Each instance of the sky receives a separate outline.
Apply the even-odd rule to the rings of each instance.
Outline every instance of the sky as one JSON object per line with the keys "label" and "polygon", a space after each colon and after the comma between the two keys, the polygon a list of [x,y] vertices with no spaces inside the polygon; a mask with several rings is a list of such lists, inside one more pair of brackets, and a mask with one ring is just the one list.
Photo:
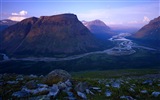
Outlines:
{"label": "sky", "polygon": [[20,21],[26,18],[31,17],[49,16],[59,14],[67,13],[71,13],[76,14],[79,20],[91,21],[97,19],[104,21],[107,25],[123,25],[136,27],[140,27],[146,24],[151,20],[159,16],[160,16],[160,1],[158,0],[0,0],[0,20],[7,19],[15,20],[16,21]]}

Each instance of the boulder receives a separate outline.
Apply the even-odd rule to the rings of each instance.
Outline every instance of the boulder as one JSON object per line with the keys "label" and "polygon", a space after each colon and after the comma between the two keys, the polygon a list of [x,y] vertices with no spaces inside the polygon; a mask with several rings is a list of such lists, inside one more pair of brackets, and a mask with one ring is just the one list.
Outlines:
{"label": "boulder", "polygon": [[61,81],[62,82],[64,82],[68,80],[69,79],[70,81],[71,77],[71,76],[67,71],[63,70],[57,69],[55,70],[54,70],[51,72],[45,77],[44,78],[43,80],[45,84],[51,85],[56,84]]}

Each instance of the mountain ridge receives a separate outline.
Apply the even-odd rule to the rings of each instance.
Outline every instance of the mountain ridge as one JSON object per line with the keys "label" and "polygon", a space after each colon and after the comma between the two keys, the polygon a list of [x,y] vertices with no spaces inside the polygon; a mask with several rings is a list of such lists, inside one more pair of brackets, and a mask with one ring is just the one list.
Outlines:
{"label": "mountain ridge", "polygon": [[27,56],[31,55],[32,56],[50,56],[55,55],[72,54],[85,52],[92,51],[104,48],[104,45],[92,35],[92,34],[78,19],[76,15],[72,14],[59,14],[61,15],[46,16],[42,16],[39,18],[33,17],[25,19],[15,25],[12,26],[2,32],[1,41],[1,51],[5,52],[8,54],[15,56],[19,56],[23,55]]}

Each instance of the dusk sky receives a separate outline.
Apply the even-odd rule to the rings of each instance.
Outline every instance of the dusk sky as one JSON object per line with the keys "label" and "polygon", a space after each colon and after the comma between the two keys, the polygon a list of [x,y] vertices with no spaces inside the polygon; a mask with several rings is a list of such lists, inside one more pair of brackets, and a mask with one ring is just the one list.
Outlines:
{"label": "dusk sky", "polygon": [[1,10],[0,13],[0,20],[5,19],[9,19],[19,21],[25,18],[31,17],[33,16],[38,17],[43,16],[47,16],[65,13],[73,13],[77,15],[79,20],[84,20],[89,21],[97,19],[99,19],[105,22],[105,23],[109,25],[120,24],[134,26],[141,26],[146,24],[151,20],[159,16],[160,16],[160,7],[159,9],[160,4],[159,0],[1,0],[0,3]]}

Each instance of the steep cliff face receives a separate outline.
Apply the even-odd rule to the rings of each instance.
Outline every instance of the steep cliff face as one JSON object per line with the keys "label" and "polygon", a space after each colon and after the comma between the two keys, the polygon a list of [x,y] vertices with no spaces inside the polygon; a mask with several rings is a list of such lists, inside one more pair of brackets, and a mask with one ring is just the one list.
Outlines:
{"label": "steep cliff face", "polygon": [[143,41],[153,46],[158,47],[160,48],[160,17],[156,18],[150,21],[149,24],[148,24],[141,28],[138,32],[133,35],[134,38],[139,40],[142,41]]}
{"label": "steep cliff face", "polygon": [[2,32],[1,41],[1,51],[5,52],[8,54],[15,56],[19,55],[23,56],[50,56],[60,54],[73,54],[86,52],[100,49],[103,45],[96,39],[95,39],[91,32],[79,21],[76,15],[72,14],[60,14],[62,15],[48,16],[43,16],[39,18],[32,17],[24,20],[10,27]]}

